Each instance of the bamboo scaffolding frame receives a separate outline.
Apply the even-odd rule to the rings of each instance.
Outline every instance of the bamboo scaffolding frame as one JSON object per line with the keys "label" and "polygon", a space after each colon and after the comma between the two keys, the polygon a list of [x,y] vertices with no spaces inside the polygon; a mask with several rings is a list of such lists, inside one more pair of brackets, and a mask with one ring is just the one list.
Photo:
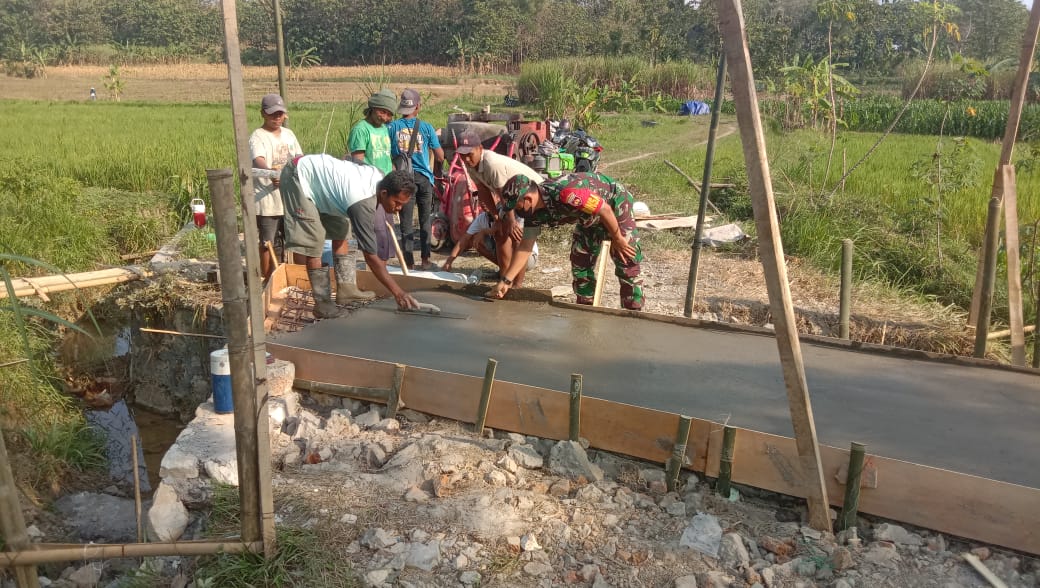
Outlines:
{"label": "bamboo scaffolding frame", "polygon": [[[46,294],[82,288],[127,282],[152,276],[153,272],[142,267],[129,266],[125,268],[114,268],[77,273],[45,276],[29,278],[11,278],[16,297],[39,296],[46,300]],[[6,289],[0,289],[0,299],[8,298]]]}
{"label": "bamboo scaffolding frame", "polygon": [[32,550],[0,552],[0,567],[21,566],[29,566],[50,563],[80,561],[98,559],[127,558],[163,556],[197,556],[224,553],[263,552],[263,542],[243,543],[239,542],[188,541],[171,543],[85,544],[79,546],[70,546],[66,544],[34,544]]}

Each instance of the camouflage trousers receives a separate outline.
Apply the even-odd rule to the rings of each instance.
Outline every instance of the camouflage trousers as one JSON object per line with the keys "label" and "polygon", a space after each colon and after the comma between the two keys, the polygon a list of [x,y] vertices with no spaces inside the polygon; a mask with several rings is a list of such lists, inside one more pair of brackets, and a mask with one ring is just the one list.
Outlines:
{"label": "camouflage trousers", "polygon": [[[644,305],[643,282],[640,276],[640,263],[643,259],[634,217],[632,211],[634,196],[617,183],[614,194],[603,205],[611,205],[621,229],[635,250],[635,255],[630,261],[624,262],[611,251],[609,252],[614,263],[616,275],[620,283],[620,301],[623,308],[640,311]],[[570,259],[572,267],[573,287],[578,304],[592,304],[596,286],[595,265],[604,241],[610,241],[606,229],[598,220],[589,227],[579,222],[573,231]]]}

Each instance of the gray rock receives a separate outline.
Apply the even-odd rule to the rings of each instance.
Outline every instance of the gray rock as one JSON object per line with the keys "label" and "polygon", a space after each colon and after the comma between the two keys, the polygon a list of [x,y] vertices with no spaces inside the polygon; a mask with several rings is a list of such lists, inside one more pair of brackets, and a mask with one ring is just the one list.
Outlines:
{"label": "gray rock", "polygon": [[552,573],[552,567],[545,563],[532,561],[523,566],[523,571],[529,575],[539,577],[548,575]]}
{"label": "gray rock", "polygon": [[390,460],[386,462],[382,468],[384,471],[395,468],[408,466],[421,459],[421,449],[414,443],[402,447]]}
{"label": "gray rock", "polygon": [[923,545],[923,541],[921,537],[915,534],[909,532],[901,526],[885,523],[875,526],[873,532],[874,540],[879,540],[890,541],[898,545],[918,546]]}
{"label": "gray rock", "polygon": [[674,580],[674,588],[698,588],[696,578],[693,574],[679,577]]}
{"label": "gray rock", "polygon": [[[85,417],[91,428],[102,432],[105,440],[105,452],[108,459],[109,476],[125,488],[133,488],[134,482],[133,464],[129,437],[134,436],[140,441],[140,434],[136,424],[124,400],[119,400],[107,410],[86,411]],[[151,492],[147,469],[144,459],[143,446],[139,441],[136,448],[138,456],[138,476],[142,492]]]}
{"label": "gray rock", "polygon": [[430,499],[430,495],[420,488],[416,486],[412,486],[404,495],[404,499],[406,502],[425,503]]}
{"label": "gray rock", "polygon": [[134,501],[105,494],[84,493],[66,495],[54,502],[54,508],[64,516],[66,524],[71,527],[79,538],[85,541],[96,541],[110,543],[136,541],[136,518]]}
{"label": "gray rock", "polygon": [[482,582],[482,577],[480,573],[475,571],[464,571],[459,576],[459,581],[466,586],[478,585]]}
{"label": "gray rock", "polygon": [[420,412],[409,409],[403,409],[398,412],[399,417],[409,422],[420,424],[424,424],[430,422],[430,417]]}
{"label": "gray rock", "polygon": [[159,486],[153,498],[152,504],[146,515],[146,524],[148,536],[154,541],[168,542],[178,540],[187,526],[189,519],[188,511],[172,488],[163,481]]}
{"label": "gray rock", "polygon": [[410,544],[406,561],[406,566],[423,570],[430,571],[439,566],[441,562],[440,547],[440,541],[435,540],[428,543],[414,543]]}
{"label": "gray rock", "polygon": [[674,502],[667,505],[665,511],[670,515],[676,517],[686,517],[686,504],[683,502]]}
{"label": "gray rock", "polygon": [[575,493],[575,498],[578,500],[589,503],[597,503],[603,500],[605,495],[600,489],[591,484],[580,487]]}
{"label": "gray rock", "polygon": [[743,538],[737,533],[727,533],[721,538],[718,557],[721,564],[727,568],[742,569],[750,564],[750,556],[744,544]]}
{"label": "gray rock", "polygon": [[399,431],[401,427],[399,421],[395,419],[391,419],[383,419],[371,426],[371,430],[387,432]]}
{"label": "gray rock", "polygon": [[602,480],[604,476],[602,469],[590,462],[586,452],[579,443],[570,440],[557,442],[550,451],[548,469],[554,474],[572,479],[582,477],[591,482],[596,482]]}
{"label": "gray rock", "polygon": [[504,486],[508,483],[508,479],[505,473],[496,469],[488,472],[484,478],[487,483],[493,486]]}
{"label": "gray rock", "polygon": [[376,443],[367,443],[363,446],[362,453],[362,461],[363,461],[370,466],[376,468],[382,467],[386,461],[386,453],[382,447]]}
{"label": "gray rock", "polygon": [[363,578],[364,585],[368,588],[379,588],[388,585],[388,581],[394,570],[388,569],[377,569],[366,572]]}
{"label": "gray rock", "polygon": [[496,431],[495,436],[496,438],[508,441],[510,444],[521,445],[526,443],[526,439],[524,435],[516,433],[501,431]]}
{"label": "gray rock", "polygon": [[720,548],[722,536],[722,530],[716,517],[710,514],[701,513],[693,517],[688,525],[684,530],[679,541],[679,546],[688,547],[716,558]]}
{"label": "gray rock", "polygon": [[655,469],[647,468],[639,471],[639,478],[643,483],[648,484],[652,482],[658,482],[665,483],[666,479],[665,472],[660,469]]}
{"label": "gray rock", "polygon": [[728,588],[736,582],[733,577],[722,571],[709,571],[709,572],[697,574],[698,585],[702,588]]}
{"label": "gray rock", "polygon": [[537,537],[532,534],[526,534],[520,538],[520,547],[523,552],[529,552],[543,549],[542,548],[537,539]]}
{"label": "gray rock", "polygon": [[519,467],[516,461],[512,457],[508,455],[504,455],[497,461],[495,463],[496,466],[508,472],[513,474],[517,473]]}
{"label": "gray rock", "polygon": [[850,584],[847,580],[843,578],[839,578],[832,587],[835,588],[853,588],[852,584]]}
{"label": "gray rock", "polygon": [[191,479],[198,478],[199,474],[199,469],[198,458],[177,445],[178,444],[174,444],[163,457],[160,466],[160,477],[165,479],[170,477],[174,478]]}
{"label": "gray rock", "polygon": [[526,445],[517,445],[511,446],[508,450],[508,455],[520,466],[529,469],[539,469],[543,467],[544,463],[544,459],[533,446]]}
{"label": "gray rock", "polygon": [[365,531],[359,541],[361,545],[370,549],[376,550],[392,546],[398,542],[398,538],[382,528],[373,528]]}
{"label": "gray rock", "polygon": [[862,559],[867,562],[888,567],[896,567],[898,561],[902,559],[895,548],[881,544],[875,543],[862,552]]}
{"label": "gray rock", "polygon": [[95,588],[100,580],[102,573],[102,569],[100,565],[89,564],[79,568],[67,578],[76,588]]}
{"label": "gray rock", "polygon": [[349,410],[343,409],[333,409],[325,424],[325,431],[329,434],[339,436],[356,434],[354,431],[355,427],[352,416]]}
{"label": "gray rock", "polygon": [[203,464],[203,468],[208,476],[220,484],[238,487],[238,473],[237,460],[225,461],[227,460],[206,460]]}
{"label": "gray rock", "polygon": [[370,428],[377,424],[382,420],[382,416],[377,408],[373,406],[369,411],[358,415],[354,419],[354,423],[360,427],[365,428]]}

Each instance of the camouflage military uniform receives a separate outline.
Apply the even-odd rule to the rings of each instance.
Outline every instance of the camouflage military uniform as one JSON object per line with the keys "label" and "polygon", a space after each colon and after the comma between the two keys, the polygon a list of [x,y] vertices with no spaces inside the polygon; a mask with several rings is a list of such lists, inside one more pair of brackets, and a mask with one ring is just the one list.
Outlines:
{"label": "camouflage military uniform", "polygon": [[[578,304],[592,304],[596,284],[594,266],[602,245],[609,237],[598,213],[603,204],[610,206],[622,231],[628,238],[635,251],[633,258],[626,263],[611,252],[620,286],[621,305],[627,309],[640,310],[644,302],[640,265],[643,258],[632,210],[634,198],[620,183],[605,175],[592,173],[574,173],[541,184],[540,189],[545,206],[525,217],[525,230],[574,223],[570,260],[572,265],[573,286]],[[512,209],[531,184],[523,178],[514,178],[503,192],[507,208]]]}

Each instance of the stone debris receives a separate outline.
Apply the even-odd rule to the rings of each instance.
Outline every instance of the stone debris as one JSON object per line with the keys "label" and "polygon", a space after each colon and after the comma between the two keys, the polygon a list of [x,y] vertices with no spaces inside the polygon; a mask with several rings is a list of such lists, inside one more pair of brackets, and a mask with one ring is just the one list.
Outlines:
{"label": "stone debris", "polygon": [[[978,576],[959,556],[970,550],[1012,588],[1036,587],[1040,571],[1038,562],[1004,551],[886,522],[873,525],[861,517],[860,528],[832,535],[805,526],[804,502],[743,486],[739,503],[717,496],[707,482],[692,472],[680,476],[677,492],[669,492],[663,466],[589,449],[580,442],[545,440],[500,430],[481,439],[454,423],[402,409],[398,419],[384,419],[382,407],[328,396],[315,408],[313,399],[284,391],[270,400],[277,524],[320,530],[323,536],[343,538],[331,543],[357,574],[357,584],[368,587],[485,586],[564,587],[661,586],[680,588],[783,588],[792,587],[861,588],[869,586],[978,586]],[[220,435],[233,440],[233,421],[221,422],[203,407],[196,418],[212,431],[196,428],[163,457],[163,481],[147,514],[149,536],[160,541],[201,537],[204,531],[187,510],[217,482],[237,481],[233,446],[215,447],[209,441]],[[69,577],[80,572],[91,586],[108,584],[72,567],[63,578],[50,583],[59,588],[80,586]],[[132,500],[105,509],[128,509],[133,531]]]}

